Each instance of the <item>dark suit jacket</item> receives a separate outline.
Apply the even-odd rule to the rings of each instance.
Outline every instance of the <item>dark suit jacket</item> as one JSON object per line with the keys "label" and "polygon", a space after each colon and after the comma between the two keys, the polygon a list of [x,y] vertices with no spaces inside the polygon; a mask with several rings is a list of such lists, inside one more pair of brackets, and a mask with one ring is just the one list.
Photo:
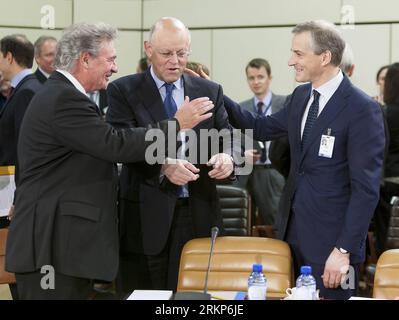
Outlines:
{"label": "dark suit jacket", "polygon": [[[70,276],[94,279],[113,280],[116,274],[119,258],[117,208],[117,186],[118,180],[114,162],[131,162],[144,160],[145,149],[151,143],[144,140],[146,128],[128,129],[118,132],[102,120],[94,103],[84,94],[77,90],[69,80],[56,71],[44,85],[43,89],[33,98],[23,121],[18,148],[20,172],[20,183],[17,189],[15,208],[15,216],[10,225],[7,247],[6,270],[13,272],[32,272],[39,269],[44,265],[52,265],[57,272]],[[166,122],[153,126],[166,131]]]}
{"label": "dark suit jacket", "polygon": [[[272,94],[272,98],[271,103],[272,101],[271,110],[271,114],[275,113],[279,111],[283,108],[285,100],[286,100],[286,96]],[[251,99],[247,100],[246,100],[240,103],[240,106],[244,109],[252,113],[256,116],[258,115],[255,111],[254,106],[254,98]],[[253,146],[254,144],[254,149],[261,151],[261,147],[257,141],[254,141]]]}
{"label": "dark suit jacket", "polygon": [[[168,237],[176,202],[176,186],[169,182],[160,187],[160,173],[161,165],[149,165],[144,162],[134,164],[124,165],[120,176],[120,198],[129,203],[129,207],[122,208],[121,217],[121,241],[122,251],[129,252],[143,252],[147,254],[158,254],[164,247]],[[141,127],[167,118],[163,102],[149,69],[145,72],[120,78],[108,85],[108,97],[109,107],[106,118],[115,127],[121,128],[129,126]],[[209,237],[211,227],[216,225],[221,228],[221,221],[220,210],[215,181],[208,176],[209,168],[205,165],[197,165],[200,170],[200,177],[197,181],[189,183],[189,195],[190,209],[193,219],[195,237]],[[214,103],[213,116],[194,128],[199,138],[199,129],[207,129],[214,128],[218,129],[229,128],[226,112],[223,105],[223,95],[221,86],[203,79],[184,76],[184,94],[192,99],[203,96],[209,97]]]}
{"label": "dark suit jacket", "polygon": [[17,144],[21,123],[27,108],[32,98],[35,94],[42,86],[34,75],[28,75],[21,80],[6,103],[0,110],[0,165],[16,165],[17,161]]}
{"label": "dark suit jacket", "polygon": [[[352,85],[346,76],[314,124],[306,145],[302,152],[300,130],[302,117],[311,93],[311,84],[298,86],[293,93],[290,101],[283,110],[269,117],[255,119],[250,113],[243,110],[236,104],[226,104],[230,118],[244,128],[254,128],[256,138],[261,140],[274,139],[288,134],[291,151],[291,165],[289,177],[281,203],[278,225],[279,238],[284,239],[291,210],[295,211],[298,239],[303,255],[315,263],[323,264],[335,246],[347,249],[351,254],[351,264],[364,261],[365,243],[368,227],[379,197],[379,188],[385,141],[382,111],[376,102]],[[331,135],[336,137],[332,159],[318,156],[321,135],[327,133],[327,129],[331,129]]]}
{"label": "dark suit jacket", "polygon": [[5,103],[7,99],[6,100],[6,96],[5,98],[0,92],[0,111],[1,109]]}
{"label": "dark suit jacket", "polygon": [[105,90],[99,90],[99,95],[100,93],[99,100],[99,109],[102,116],[105,116],[106,113],[108,108],[108,104],[107,91]]}
{"label": "dark suit jacket", "polygon": [[34,74],[35,74],[36,78],[38,79],[40,83],[44,84],[47,80],[48,78],[41,72],[39,68],[37,68]]}
{"label": "dark suit jacket", "polygon": [[385,164],[385,177],[399,177],[399,104],[391,104],[386,106],[385,112],[386,116],[387,126],[389,133],[390,140],[387,154]]}

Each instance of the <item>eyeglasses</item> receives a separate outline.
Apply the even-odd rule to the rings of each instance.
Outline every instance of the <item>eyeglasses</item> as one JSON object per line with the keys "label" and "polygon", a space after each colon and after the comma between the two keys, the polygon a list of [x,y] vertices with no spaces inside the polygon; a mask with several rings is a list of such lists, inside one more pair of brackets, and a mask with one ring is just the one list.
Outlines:
{"label": "eyeglasses", "polygon": [[175,53],[176,54],[178,59],[184,59],[188,57],[190,55],[191,51],[185,50],[174,51],[158,50],[154,48],[154,49],[163,59],[168,60],[169,60],[174,57]]}

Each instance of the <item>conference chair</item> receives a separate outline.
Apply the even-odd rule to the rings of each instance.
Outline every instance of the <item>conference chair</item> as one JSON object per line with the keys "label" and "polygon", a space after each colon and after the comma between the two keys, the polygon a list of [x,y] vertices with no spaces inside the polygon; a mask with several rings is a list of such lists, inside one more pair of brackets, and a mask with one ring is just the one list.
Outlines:
{"label": "conference chair", "polygon": [[[267,278],[268,282],[267,297],[277,297],[282,298],[286,296],[285,290],[293,285],[293,279],[291,255],[289,246],[286,242],[274,239],[255,237],[220,237],[216,239],[211,264],[208,282],[208,291],[247,291],[247,283],[248,277],[252,270],[253,263],[261,263],[263,266],[263,271]],[[204,291],[205,279],[211,243],[211,238],[200,238],[191,240],[184,246],[181,257],[177,291]]]}
{"label": "conference chair", "polygon": [[377,262],[375,275],[374,279],[373,298],[394,299],[395,297],[399,297],[399,249],[392,249],[384,252],[379,258]]}
{"label": "conference chair", "polygon": [[240,188],[229,185],[217,185],[217,190],[220,200],[221,213],[222,217],[224,232],[225,236],[250,236],[251,216],[251,199],[248,193],[245,189]]}

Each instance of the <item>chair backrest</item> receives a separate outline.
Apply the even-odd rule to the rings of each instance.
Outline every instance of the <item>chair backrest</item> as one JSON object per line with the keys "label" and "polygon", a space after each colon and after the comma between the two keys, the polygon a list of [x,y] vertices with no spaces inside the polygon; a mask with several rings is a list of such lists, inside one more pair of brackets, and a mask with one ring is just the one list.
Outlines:
{"label": "chair backrest", "polygon": [[8,229],[7,228],[3,228],[1,229],[0,230],[0,284],[13,283],[15,283],[15,274],[11,273],[5,271],[5,260],[6,242],[8,233]]}
{"label": "chair backrest", "polygon": [[[291,253],[288,244],[283,241],[274,239],[255,237],[219,237],[216,241],[211,262],[211,269],[208,280],[208,291],[247,291],[247,281],[252,269],[253,263],[261,263],[268,282],[267,296],[272,297],[284,297],[286,288],[291,287],[293,282]],[[211,238],[203,238],[199,239],[194,239],[186,243],[183,249],[181,257],[177,291],[202,291],[204,287],[211,242]]]}
{"label": "chair backrest", "polygon": [[374,279],[373,298],[393,299],[399,296],[399,249],[392,249],[384,252],[379,258],[377,263],[375,275]]}
{"label": "chair backrest", "polygon": [[228,185],[217,185],[217,190],[220,200],[221,211],[223,222],[224,231],[226,236],[246,236],[250,235],[250,230],[251,222],[250,220],[251,214],[250,210],[251,206],[249,193],[244,189]]}
{"label": "chair backrest", "polygon": [[389,223],[387,232],[387,236],[385,246],[386,249],[394,249],[399,248],[399,206],[393,206],[391,210],[391,215],[389,219]]}

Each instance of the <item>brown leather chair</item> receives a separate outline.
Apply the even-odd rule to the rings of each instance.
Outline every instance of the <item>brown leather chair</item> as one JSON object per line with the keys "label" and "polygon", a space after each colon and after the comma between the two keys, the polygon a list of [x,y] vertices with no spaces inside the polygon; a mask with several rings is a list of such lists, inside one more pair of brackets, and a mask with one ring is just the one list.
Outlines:
{"label": "brown leather chair", "polygon": [[251,205],[249,193],[244,189],[228,185],[217,185],[217,190],[220,200],[221,211],[223,223],[224,233],[227,236],[250,236],[251,216],[251,210],[250,212]]}
{"label": "brown leather chair", "polygon": [[5,260],[6,242],[8,233],[8,229],[7,228],[3,228],[1,229],[0,230],[0,284],[7,284],[14,283],[16,282],[14,273],[5,272]]}
{"label": "brown leather chair", "polygon": [[379,258],[377,263],[374,281],[373,298],[393,299],[399,296],[399,249],[392,249],[384,252]]}
{"label": "brown leather chair", "polygon": [[[284,241],[266,238],[254,237],[219,237],[216,241],[211,262],[211,269],[208,280],[208,291],[247,291],[247,281],[252,269],[253,263],[261,263],[268,282],[267,297],[284,297],[286,288],[291,287],[293,282],[291,253],[288,244]],[[210,238],[192,239],[184,246],[181,257],[177,291],[203,291],[204,287],[211,242]]]}

